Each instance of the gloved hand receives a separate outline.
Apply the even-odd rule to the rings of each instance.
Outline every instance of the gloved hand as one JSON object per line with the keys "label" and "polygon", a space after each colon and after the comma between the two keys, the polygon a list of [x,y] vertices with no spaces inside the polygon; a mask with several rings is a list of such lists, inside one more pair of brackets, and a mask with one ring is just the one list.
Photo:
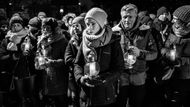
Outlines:
{"label": "gloved hand", "polygon": [[12,51],[17,51],[18,49],[15,43],[11,42],[9,44],[8,42],[7,49],[7,50]]}
{"label": "gloved hand", "polygon": [[140,55],[140,49],[135,46],[131,46],[128,48],[130,48],[133,54],[137,57]]}
{"label": "gloved hand", "polygon": [[22,36],[14,35],[13,34],[10,38],[10,42],[11,41],[16,44],[19,44],[21,42]]}
{"label": "gloved hand", "polygon": [[89,87],[94,87],[96,86],[87,82],[90,80],[90,79],[88,75],[85,75],[80,78],[80,82],[81,84],[86,86]]}

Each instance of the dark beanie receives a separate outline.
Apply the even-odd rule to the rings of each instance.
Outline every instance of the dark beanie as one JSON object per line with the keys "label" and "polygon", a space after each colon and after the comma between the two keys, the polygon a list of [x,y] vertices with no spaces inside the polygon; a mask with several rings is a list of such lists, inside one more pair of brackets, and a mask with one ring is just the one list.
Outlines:
{"label": "dark beanie", "polygon": [[51,17],[47,18],[46,18],[42,20],[42,26],[47,25],[49,25],[50,26],[52,30],[56,30],[55,29],[58,25],[58,23],[56,19]]}
{"label": "dark beanie", "polygon": [[143,16],[145,17],[142,17],[140,22],[142,23],[140,24],[147,24],[150,20],[151,22],[151,18],[148,16]]}
{"label": "dark beanie", "polygon": [[84,17],[79,16],[75,18],[74,19],[72,22],[72,24],[79,23],[82,27],[84,29],[86,25],[85,26]]}
{"label": "dark beanie", "polygon": [[41,20],[37,17],[35,17],[29,20],[29,25],[33,27],[35,27],[39,29],[41,28]]}
{"label": "dark beanie", "polygon": [[175,16],[184,22],[188,23],[189,21],[190,23],[190,5],[185,5],[183,6],[182,6],[178,8],[174,11],[173,16]]}
{"label": "dark beanie", "polygon": [[19,16],[14,16],[10,19],[9,23],[11,28],[14,23],[20,23],[23,27],[24,22],[23,24],[23,19]]}
{"label": "dark beanie", "polygon": [[168,9],[167,8],[163,6],[164,7],[160,7],[157,11],[157,17],[158,17],[164,13],[168,13]]}

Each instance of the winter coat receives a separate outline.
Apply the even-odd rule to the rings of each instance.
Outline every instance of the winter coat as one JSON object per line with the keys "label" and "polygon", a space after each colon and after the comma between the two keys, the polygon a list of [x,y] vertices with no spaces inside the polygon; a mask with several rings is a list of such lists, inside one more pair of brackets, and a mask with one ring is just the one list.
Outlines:
{"label": "winter coat", "polygon": [[69,72],[70,70],[69,75],[69,88],[72,90],[78,91],[77,89],[78,87],[75,80],[74,73],[74,64],[77,54],[78,50],[80,46],[81,40],[81,38],[79,39],[80,38],[76,39],[75,36],[77,35],[73,35],[66,48],[65,53],[65,62],[68,67],[69,67]]}
{"label": "winter coat", "polygon": [[[1,72],[4,72],[4,74],[9,73],[10,75],[14,75],[14,79],[16,80],[20,80],[28,78],[30,76],[34,75],[36,72],[34,65],[34,61],[36,49],[37,45],[36,46],[37,41],[36,39],[26,33],[27,34],[23,33],[24,34],[23,38],[21,38],[20,42],[16,44],[17,50],[18,51],[13,51],[8,49],[8,44],[12,43],[12,41],[10,41],[10,36],[6,36],[6,38],[2,41],[0,49],[0,58],[1,62],[0,69]],[[29,47],[29,48],[26,53],[25,47],[28,42],[30,44]],[[17,81],[15,81],[15,87],[17,84],[21,84]],[[9,84],[10,82],[10,80],[6,80],[6,83]],[[22,88],[26,86],[21,86],[17,88]],[[21,90],[19,89],[18,89],[19,91]],[[12,79],[11,77],[10,79]]]}
{"label": "winter coat", "polygon": [[177,56],[176,54],[176,59],[177,60],[168,62],[170,63],[170,67],[173,67],[174,69],[174,73],[172,75],[173,78],[184,79],[190,79],[190,38],[187,36],[182,37],[178,37],[173,34],[170,34],[167,41],[166,42],[165,47],[168,51],[174,46],[176,46],[176,50]]}
{"label": "winter coat", "polygon": [[[28,66],[31,74],[35,72],[34,61],[35,54],[36,50],[36,39],[32,37],[29,35],[25,34],[25,36],[21,39],[20,43],[16,44],[16,45],[18,49],[19,50],[15,51],[8,50],[8,44],[10,44],[11,43],[10,38],[10,36],[6,36],[6,37],[3,41],[1,45],[0,52],[0,54],[1,60],[5,62],[2,66],[5,66],[1,68],[5,70],[5,71],[12,72],[14,68],[14,75],[20,78],[23,78],[27,76],[28,75],[27,68]],[[28,55],[24,55],[24,48],[25,44],[28,40],[30,43],[30,49]],[[6,58],[7,55],[9,55],[10,56]]]}
{"label": "winter coat", "polygon": [[52,62],[51,62],[49,66],[47,66],[43,73],[43,94],[48,95],[62,95],[67,93],[68,83],[68,73],[69,73],[68,69],[65,64],[64,59],[65,50],[68,42],[67,41],[62,35],[56,35],[57,39],[50,43],[49,43],[46,45],[44,50],[41,48],[41,44],[39,42],[38,47],[37,54],[35,62],[35,65],[38,70],[39,66],[39,63],[37,59],[41,54],[45,49],[46,53],[46,57],[54,61]]}
{"label": "winter coat", "polygon": [[130,84],[137,85],[141,85],[145,84],[146,76],[146,72],[148,69],[147,65],[147,61],[155,59],[157,56],[157,50],[155,42],[153,38],[153,34],[151,29],[145,30],[141,30],[138,28],[139,22],[138,18],[137,21],[132,29],[128,31],[126,31],[122,28],[122,24],[120,23],[114,27],[112,29],[117,36],[121,36],[120,44],[122,48],[123,52],[123,56],[126,51],[127,53],[127,48],[129,45],[133,45],[140,49],[140,56],[137,57],[135,64],[134,64],[132,69],[128,70],[126,67],[120,78],[121,87],[122,86],[128,85]]}
{"label": "winter coat", "polygon": [[[121,48],[119,43],[119,39],[115,37],[117,36],[112,35],[112,37],[108,44],[100,47],[96,47],[95,50],[97,54],[98,63],[100,67],[100,71],[99,76],[108,81],[104,84],[100,84],[92,88],[85,86],[80,83],[80,78],[85,75],[84,67],[87,61],[85,59],[86,56],[84,56],[83,49],[83,42],[82,42],[80,47],[75,61],[74,72],[77,83],[82,87],[81,97],[87,101],[89,105],[97,106],[101,106],[110,104],[116,101],[116,89],[115,83],[123,69],[123,57]],[[110,31],[105,31],[108,32]]]}
{"label": "winter coat", "polygon": [[163,22],[161,21],[157,18],[156,18],[153,23],[153,28],[154,28],[158,31],[160,32],[161,36],[162,39],[160,39],[164,42],[165,42],[169,35],[171,31],[172,26],[171,28],[172,24],[169,20],[167,20]]}

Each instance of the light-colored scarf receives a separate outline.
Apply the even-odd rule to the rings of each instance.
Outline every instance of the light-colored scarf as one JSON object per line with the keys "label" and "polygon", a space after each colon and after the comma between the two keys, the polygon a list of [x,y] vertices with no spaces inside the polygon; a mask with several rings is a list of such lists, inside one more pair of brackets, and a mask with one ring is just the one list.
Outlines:
{"label": "light-colored scarf", "polygon": [[83,35],[83,42],[82,40],[83,44],[83,53],[85,57],[85,58],[88,62],[89,60],[88,56],[93,54],[95,58],[96,61],[97,59],[97,55],[95,49],[95,48],[100,47],[107,45],[110,41],[112,36],[112,31],[110,27],[106,26],[102,31],[100,34],[96,35],[89,35],[86,30],[84,30]]}
{"label": "light-colored scarf", "polygon": [[17,51],[18,50],[17,43],[18,45],[21,41],[23,37],[24,38],[28,33],[28,30],[26,29],[22,29],[21,31],[14,33],[10,31],[7,33],[6,37],[8,37],[10,41],[7,46],[7,50],[13,51]]}

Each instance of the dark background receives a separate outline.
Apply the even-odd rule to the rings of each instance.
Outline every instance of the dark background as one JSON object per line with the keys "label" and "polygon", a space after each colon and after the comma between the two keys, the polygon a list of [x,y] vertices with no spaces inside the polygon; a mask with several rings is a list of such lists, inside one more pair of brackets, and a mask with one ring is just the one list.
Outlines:
{"label": "dark background", "polygon": [[[136,4],[139,9],[139,11],[144,10],[146,10],[152,13],[156,14],[157,9],[162,6],[166,6],[172,13],[177,7],[184,5],[186,5],[190,4],[190,0],[0,0],[0,8],[4,8],[5,9],[7,13],[7,17],[10,18],[12,15],[13,14],[19,11],[23,11],[29,15],[29,17],[33,17],[36,16],[39,11],[43,11],[47,13],[47,16],[51,16],[60,19],[62,18],[62,16],[69,12],[73,12],[77,14],[78,16],[81,12],[85,12],[89,10],[90,8],[95,6],[103,8],[108,14],[110,20],[116,20],[120,19],[120,10],[122,6],[126,4],[131,3]],[[62,13],[59,12],[60,8],[64,8],[64,12]]]}

